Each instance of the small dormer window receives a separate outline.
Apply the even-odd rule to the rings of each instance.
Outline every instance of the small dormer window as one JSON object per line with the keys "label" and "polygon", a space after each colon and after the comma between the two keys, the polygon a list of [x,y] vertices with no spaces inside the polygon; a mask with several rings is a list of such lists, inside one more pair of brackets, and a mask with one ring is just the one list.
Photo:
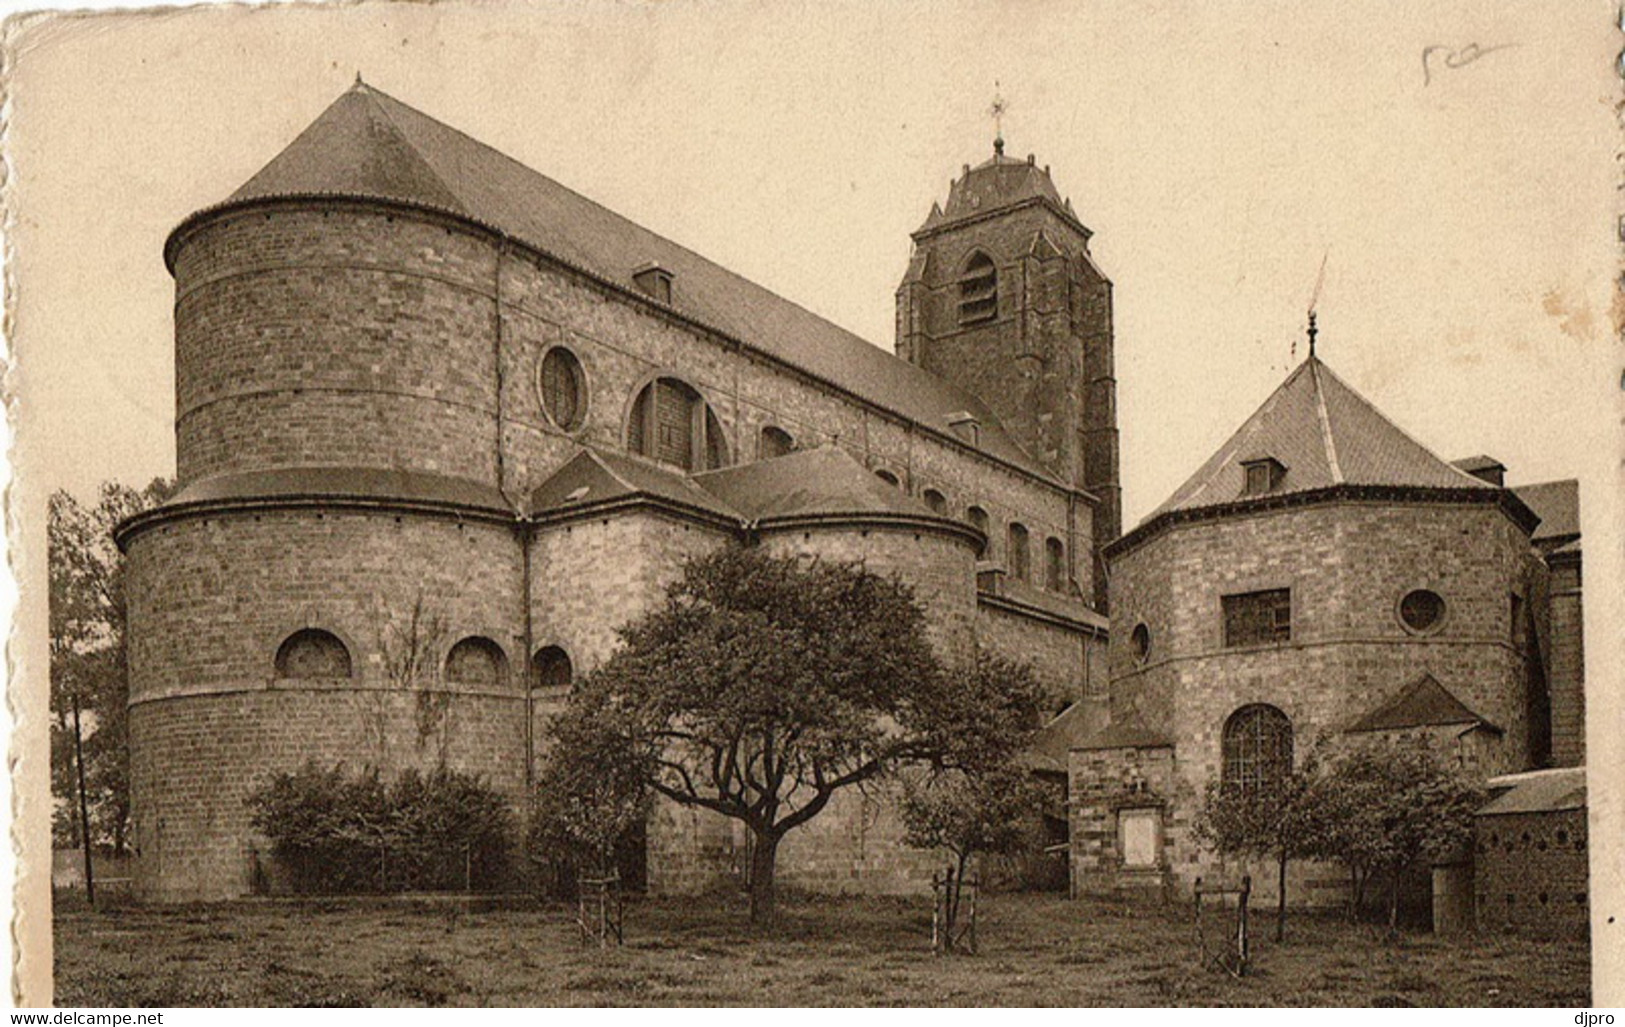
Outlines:
{"label": "small dormer window", "polygon": [[640,290],[660,302],[668,304],[672,302],[672,288],[673,274],[656,263],[649,263],[634,271],[633,280]]}
{"label": "small dormer window", "polygon": [[980,425],[978,419],[968,412],[959,412],[948,416],[948,426],[957,438],[973,446],[979,445],[980,439]]}
{"label": "small dormer window", "polygon": [[1286,469],[1280,462],[1269,456],[1241,462],[1245,473],[1243,494],[1248,496],[1265,494],[1276,489],[1280,484]]}

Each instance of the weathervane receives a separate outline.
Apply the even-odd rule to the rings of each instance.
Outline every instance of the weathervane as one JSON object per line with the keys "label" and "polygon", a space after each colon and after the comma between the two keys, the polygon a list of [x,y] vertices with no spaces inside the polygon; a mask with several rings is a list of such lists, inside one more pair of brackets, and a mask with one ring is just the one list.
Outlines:
{"label": "weathervane", "polygon": [[1328,247],[1323,257],[1309,305],[1307,334],[1309,347],[1309,355],[1312,359],[1315,355],[1318,330],[1316,320],[1316,310],[1323,282],[1329,251]]}
{"label": "weathervane", "polygon": [[1002,133],[1002,118],[1008,109],[1008,102],[1001,95],[999,82],[995,79],[995,95],[988,113],[994,119],[996,131],[994,145],[996,155],[1003,155],[1004,141]]}

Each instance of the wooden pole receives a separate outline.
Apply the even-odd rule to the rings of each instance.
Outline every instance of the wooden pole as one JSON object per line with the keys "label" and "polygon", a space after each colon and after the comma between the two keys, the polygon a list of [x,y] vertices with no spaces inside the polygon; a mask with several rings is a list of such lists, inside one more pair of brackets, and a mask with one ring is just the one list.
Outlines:
{"label": "wooden pole", "polygon": [[78,694],[74,691],[72,701],[79,807],[81,826],[81,838],[86,885],[87,901],[92,907],[95,903],[94,880],[91,850],[92,846],[88,810],[79,700]]}

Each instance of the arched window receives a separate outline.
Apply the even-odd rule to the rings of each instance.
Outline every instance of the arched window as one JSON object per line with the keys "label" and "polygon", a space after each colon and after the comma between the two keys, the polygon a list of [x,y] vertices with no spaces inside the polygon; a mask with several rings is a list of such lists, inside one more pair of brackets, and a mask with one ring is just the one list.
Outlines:
{"label": "arched window", "polygon": [[875,471],[876,476],[888,484],[895,487],[900,487],[900,482],[897,476],[888,470],[881,469]]}
{"label": "arched window", "polygon": [[337,636],[324,630],[308,628],[293,633],[280,646],[275,657],[275,670],[278,677],[300,679],[331,678],[349,678],[352,674],[351,660],[346,646]]}
{"label": "arched window", "polygon": [[1224,724],[1222,740],[1224,784],[1250,788],[1267,786],[1291,772],[1293,761],[1293,734],[1290,722],[1282,711],[1270,705],[1254,704],[1237,709]]}
{"label": "arched window", "polygon": [[759,437],[758,459],[767,459],[786,455],[795,449],[794,438],[781,428],[771,425],[762,427]]}
{"label": "arched window", "polygon": [[565,431],[574,431],[583,423],[586,407],[581,365],[573,353],[567,349],[555,346],[547,351],[541,362],[538,373],[538,390],[542,409],[555,426]]}
{"label": "arched window", "polygon": [[573,683],[573,666],[568,654],[559,646],[548,646],[536,652],[531,661],[531,679],[532,687],[545,689],[566,688]]}
{"label": "arched window", "polygon": [[677,379],[659,378],[647,385],[639,394],[634,402],[628,427],[628,448],[632,451],[689,471],[714,469],[727,463],[726,445],[720,424],[707,403],[694,389]]}
{"label": "arched window", "polygon": [[506,656],[500,646],[489,638],[472,636],[457,642],[448,653],[445,664],[444,677],[447,682],[472,686],[499,687],[506,685],[508,677],[508,664]]}
{"label": "arched window", "polygon": [[1046,568],[1046,587],[1052,591],[1060,592],[1065,590],[1068,577],[1064,544],[1058,538],[1048,537],[1045,544]]}
{"label": "arched window", "polygon": [[1011,577],[1023,581],[1028,581],[1030,577],[1029,535],[1025,526],[1018,522],[1012,522],[1008,529],[1008,572]]}
{"label": "arched window", "polygon": [[993,261],[984,253],[978,251],[970,257],[960,278],[959,321],[962,325],[978,323],[991,320],[997,316],[997,273]]}
{"label": "arched window", "polygon": [[939,514],[947,514],[947,499],[940,491],[933,489],[926,489],[922,494],[922,498],[929,508]]}
{"label": "arched window", "polygon": [[983,534],[986,540],[985,546],[981,554],[977,554],[981,557],[989,556],[993,545],[993,540],[990,530],[990,519],[986,510],[973,504],[966,509],[966,520],[979,531]]}

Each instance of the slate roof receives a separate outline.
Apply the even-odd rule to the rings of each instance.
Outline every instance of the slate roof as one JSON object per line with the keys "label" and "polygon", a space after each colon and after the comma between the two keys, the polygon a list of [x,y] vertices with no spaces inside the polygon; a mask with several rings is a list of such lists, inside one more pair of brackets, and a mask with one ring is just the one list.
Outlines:
{"label": "slate roof", "polygon": [[1424,673],[1421,677],[1394,697],[1371,711],[1349,729],[1350,733],[1385,731],[1427,726],[1471,725],[1483,727],[1501,734],[1501,729],[1483,718],[1466,706],[1431,675]]}
{"label": "slate roof", "polygon": [[1107,713],[1101,704],[1076,702],[1067,707],[1040,728],[1022,757],[1030,769],[1066,773],[1068,769],[1068,752],[1102,730],[1100,722]]}
{"label": "slate roof", "polygon": [[1506,775],[1490,779],[1487,784],[1490,789],[1509,788],[1477,811],[1477,815],[1552,812],[1585,808],[1587,797],[1585,767],[1567,767]]}
{"label": "slate roof", "polygon": [[979,449],[1039,477],[1054,481],[1002,428],[989,410],[968,393],[685,248],[642,227],[372,87],[359,82],[341,96],[275,158],[227,199],[226,205],[261,199],[324,196],[375,198],[431,208],[475,220],[600,279],[644,297],[631,281],[632,272],[654,261],[674,277],[670,309],[929,429],[948,433],[948,416],[969,409],[982,423]]}
{"label": "slate roof", "polygon": [[1149,521],[1167,513],[1228,504],[1243,498],[1244,472],[1240,461],[1272,456],[1287,468],[1278,487],[1266,495],[1277,496],[1343,485],[1364,485],[1500,491],[1495,487],[1451,465],[1410,437],[1337,376],[1319,359],[1312,355],[1296,368],[1266,401],[1195,474],[1145,520]]}
{"label": "slate roof", "polygon": [[992,158],[966,171],[961,177],[951,182],[947,202],[941,207],[934,205],[926,221],[915,234],[931,232],[945,225],[1032,200],[1039,200],[1051,205],[1087,237],[1091,233],[1077,219],[1069,200],[1064,200],[1054,185],[1047,168],[1040,168],[1031,160],[1019,160],[996,152]]}
{"label": "slate roof", "polygon": [[1128,748],[1163,748],[1172,747],[1172,742],[1167,736],[1129,718],[1114,721],[1105,728],[1082,739],[1071,746],[1075,749],[1096,750]]}
{"label": "slate roof", "polygon": [[302,467],[215,475],[195,481],[164,503],[163,510],[190,503],[255,498],[348,498],[401,500],[478,507],[511,512],[511,505],[496,488],[463,479],[423,472],[363,467]]}
{"label": "slate roof", "polygon": [[1512,491],[1541,518],[1532,538],[1537,543],[1578,538],[1580,534],[1579,491],[1577,480],[1570,479],[1516,487]]}
{"label": "slate roof", "polygon": [[638,497],[652,497],[696,509],[733,521],[744,519],[738,510],[720,501],[686,475],[617,453],[588,448],[584,448],[533,490],[527,503],[532,516],[594,506],[617,500]]}
{"label": "slate roof", "polygon": [[694,482],[724,503],[754,520],[777,518],[864,514],[942,519],[921,500],[880,479],[840,446],[830,444],[769,459],[694,475]]}

